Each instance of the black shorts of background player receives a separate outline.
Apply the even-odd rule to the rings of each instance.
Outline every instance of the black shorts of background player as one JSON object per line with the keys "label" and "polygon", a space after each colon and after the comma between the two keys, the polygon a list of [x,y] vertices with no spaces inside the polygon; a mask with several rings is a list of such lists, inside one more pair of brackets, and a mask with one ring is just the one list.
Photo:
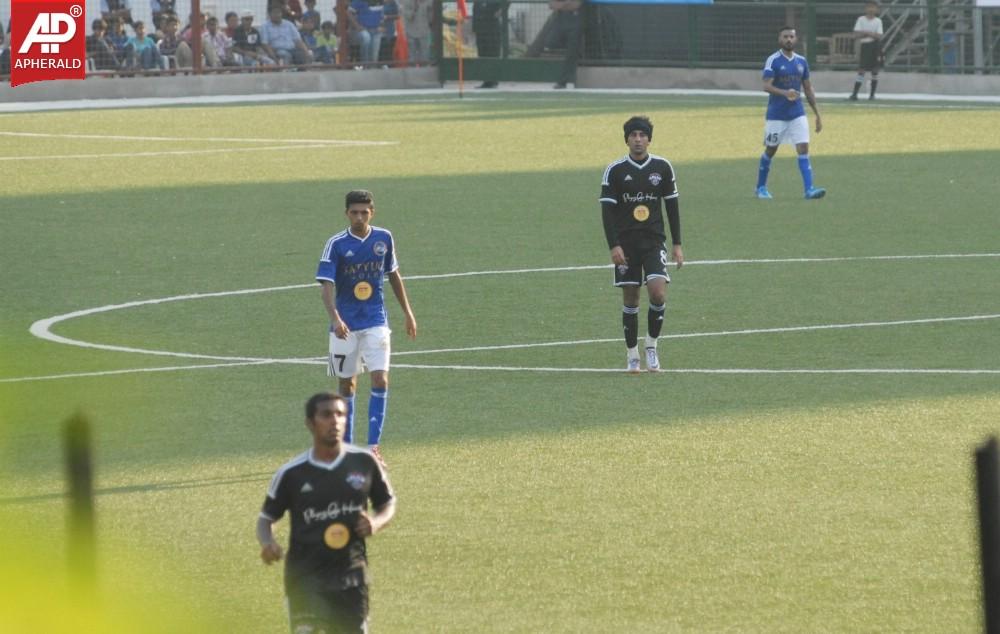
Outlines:
{"label": "black shorts of background player", "polygon": [[600,198],[605,236],[615,270],[615,286],[622,288],[623,296],[622,320],[627,351],[627,371],[634,374],[640,371],[638,344],[638,316],[641,285],[646,284],[649,301],[645,346],[647,371],[655,372],[661,369],[656,345],[664,319],[666,291],[670,278],[666,268],[671,255],[666,250],[663,211],[665,205],[672,241],[672,256],[678,268],[683,265],[678,197],[674,170],[668,159],[648,153],[654,127],[647,117],[635,116],[624,123],[624,135],[629,151],[626,156],[608,165],[604,173]]}

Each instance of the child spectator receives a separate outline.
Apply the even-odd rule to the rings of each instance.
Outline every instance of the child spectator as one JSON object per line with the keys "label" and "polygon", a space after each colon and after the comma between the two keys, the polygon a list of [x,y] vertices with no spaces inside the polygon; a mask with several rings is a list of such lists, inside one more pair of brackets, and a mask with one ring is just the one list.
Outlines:
{"label": "child spectator", "polygon": [[129,39],[126,45],[127,56],[126,67],[147,70],[162,69],[162,57],[155,42],[150,36],[146,35],[144,21],[135,21],[133,25],[135,35]]}
{"label": "child spectator", "polygon": [[118,66],[123,65],[126,60],[126,46],[130,38],[125,31],[125,26],[124,22],[117,18],[112,18],[107,20],[108,28],[108,33],[106,37],[113,47]]}
{"label": "child spectator", "polygon": [[240,25],[240,19],[237,13],[233,11],[229,11],[224,15],[225,27],[223,30],[224,34],[232,40],[235,36],[235,31]]}
{"label": "child spectator", "polygon": [[92,34],[86,37],[86,50],[87,58],[92,60],[95,70],[113,70],[118,68],[119,64],[115,52],[114,46],[107,36],[107,24],[103,19],[97,18],[92,23]]}
{"label": "child spectator", "polygon": [[306,19],[311,18],[313,19],[314,28],[318,29],[322,22],[320,14],[316,9],[316,0],[305,0],[305,6],[306,8],[302,15],[303,24]]}
{"label": "child spectator", "polygon": [[314,60],[323,64],[333,64],[332,55],[329,49],[318,45],[314,19],[311,15],[305,14],[303,18],[303,25],[300,30],[300,34],[303,42],[306,46],[312,52]]}
{"label": "child spectator", "polygon": [[[332,63],[336,58],[339,48],[339,44],[335,30],[335,24],[330,21],[324,21],[321,25],[321,31],[315,35],[317,50],[321,51],[325,49]],[[321,52],[316,55],[320,60],[323,53]]]}

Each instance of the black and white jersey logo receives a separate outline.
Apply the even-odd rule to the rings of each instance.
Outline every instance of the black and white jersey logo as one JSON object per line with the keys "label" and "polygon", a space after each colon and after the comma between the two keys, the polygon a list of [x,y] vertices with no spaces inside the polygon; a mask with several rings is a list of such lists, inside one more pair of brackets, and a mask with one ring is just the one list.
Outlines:
{"label": "black and white jersey logo", "polygon": [[366,478],[364,474],[360,472],[352,472],[347,475],[346,480],[349,485],[356,490],[361,490],[366,482]]}
{"label": "black and white jersey logo", "polygon": [[649,176],[649,181],[655,186],[659,185],[662,180],[662,176],[658,173],[653,172]]}

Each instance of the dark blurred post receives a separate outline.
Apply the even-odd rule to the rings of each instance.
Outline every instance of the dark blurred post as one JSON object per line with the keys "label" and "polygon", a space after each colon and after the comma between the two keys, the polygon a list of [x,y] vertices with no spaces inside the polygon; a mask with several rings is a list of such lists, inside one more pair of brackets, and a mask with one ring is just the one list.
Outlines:
{"label": "dark blurred post", "polygon": [[92,450],[91,434],[89,421],[80,413],[67,420],[64,428],[69,502],[68,533],[69,533],[68,554],[71,577],[82,587],[93,587],[96,575]]}
{"label": "dark blurred post", "polygon": [[349,4],[349,0],[336,0],[334,7],[336,19],[336,31],[338,39],[338,50],[335,63],[346,67],[350,67],[350,36],[348,12]]}
{"label": "dark blurred post", "polygon": [[992,435],[984,444],[978,447],[975,452],[980,527],[984,617],[984,631],[988,634],[1000,634],[1000,474],[997,438]]}
{"label": "dark blurred post", "polygon": [[192,36],[191,41],[191,45],[193,56],[193,72],[197,75],[202,73],[203,66],[202,62],[203,48],[202,42],[203,24],[201,9],[200,0],[192,0],[191,7],[191,30]]}

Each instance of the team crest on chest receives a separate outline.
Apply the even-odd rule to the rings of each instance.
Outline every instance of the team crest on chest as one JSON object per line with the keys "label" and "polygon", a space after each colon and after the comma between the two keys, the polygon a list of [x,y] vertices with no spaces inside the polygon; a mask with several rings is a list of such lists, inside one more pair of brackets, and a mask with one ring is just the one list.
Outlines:
{"label": "team crest on chest", "polygon": [[364,486],[367,480],[366,476],[360,472],[352,472],[347,475],[346,480],[351,487],[356,490],[361,490]]}
{"label": "team crest on chest", "polygon": [[381,257],[385,255],[387,251],[387,246],[385,242],[377,241],[373,246],[373,251],[375,255]]}
{"label": "team crest on chest", "polygon": [[662,180],[661,174],[655,172],[650,174],[648,178],[651,184],[655,186],[658,186]]}
{"label": "team crest on chest", "polygon": [[797,64],[796,67],[799,74],[802,74],[804,71],[804,66],[801,64]]}

